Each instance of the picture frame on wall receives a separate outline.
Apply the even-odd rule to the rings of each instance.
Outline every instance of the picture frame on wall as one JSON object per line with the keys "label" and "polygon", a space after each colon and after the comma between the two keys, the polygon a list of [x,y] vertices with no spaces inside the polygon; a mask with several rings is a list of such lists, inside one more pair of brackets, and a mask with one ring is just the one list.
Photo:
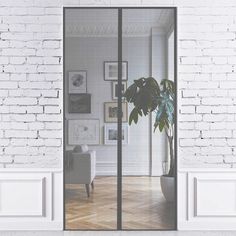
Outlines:
{"label": "picture frame on wall", "polygon": [[[118,79],[118,61],[105,61],[104,64],[104,80],[107,81],[117,81]],[[127,61],[123,61],[122,64],[122,81],[127,81],[128,79],[128,63]]]}
{"label": "picture frame on wall", "polygon": [[77,145],[81,144],[94,145],[98,145],[100,142],[100,127],[99,120],[95,119],[91,120],[86,119],[80,120],[68,120],[68,145]]}
{"label": "picture frame on wall", "polygon": [[68,71],[68,93],[70,94],[87,93],[87,71],[83,70],[79,70],[77,71]]}
{"label": "picture frame on wall", "polygon": [[[105,124],[104,127],[104,144],[107,145],[117,145],[118,135],[117,128],[117,124]],[[122,144],[127,146],[129,138],[128,135],[128,126],[127,124],[123,124],[122,127]]]}
{"label": "picture frame on wall", "polygon": [[[105,102],[104,105],[104,122],[111,123],[115,123],[117,122],[118,108],[118,103],[116,102]],[[128,122],[128,106],[127,102],[122,102],[122,122]]]}
{"label": "picture frame on wall", "polygon": [[[112,82],[112,98],[113,100],[117,100],[118,98],[118,82],[116,81],[114,82]],[[127,82],[122,82],[122,92],[121,90],[122,94],[122,98],[123,98],[123,94],[124,94],[127,88]]]}
{"label": "picture frame on wall", "polygon": [[69,94],[68,101],[68,112],[71,113],[82,113],[86,114],[91,113],[91,94],[90,94],[84,93],[86,94]]}

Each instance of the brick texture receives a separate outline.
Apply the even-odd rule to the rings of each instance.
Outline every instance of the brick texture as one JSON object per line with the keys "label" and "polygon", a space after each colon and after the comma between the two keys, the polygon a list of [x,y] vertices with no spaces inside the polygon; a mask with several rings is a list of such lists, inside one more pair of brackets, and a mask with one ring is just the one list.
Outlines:
{"label": "brick texture", "polygon": [[235,75],[236,31],[236,2],[234,1],[190,1],[179,0],[175,2],[179,9],[179,71],[178,80],[180,84],[179,108],[179,153],[180,167],[184,165],[195,165],[203,167],[210,164],[219,167],[227,166],[231,167],[236,160],[235,151],[235,115],[236,110],[235,98],[236,90]]}
{"label": "brick texture", "polygon": [[[0,165],[5,167],[33,165],[39,167],[61,167],[62,153],[62,64],[62,6],[77,6],[81,5],[100,6],[127,5],[128,1],[108,0],[0,0],[0,72]],[[128,5],[142,6],[178,6],[178,90],[178,104],[179,154],[180,166],[188,164],[204,166],[210,164],[220,166],[229,166],[236,161],[236,30],[236,0],[216,0],[212,1],[200,0],[131,0]]]}

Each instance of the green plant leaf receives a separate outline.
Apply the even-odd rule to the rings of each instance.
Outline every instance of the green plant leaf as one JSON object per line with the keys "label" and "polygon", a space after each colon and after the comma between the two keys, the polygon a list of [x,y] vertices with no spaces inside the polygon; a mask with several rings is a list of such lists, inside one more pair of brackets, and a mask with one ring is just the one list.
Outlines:
{"label": "green plant leaf", "polygon": [[129,125],[133,124],[132,123],[133,120],[136,125],[138,121],[138,111],[135,107],[131,112],[129,118]]}
{"label": "green plant leaf", "polygon": [[125,91],[124,96],[125,97],[127,101],[132,103],[135,99],[136,94],[137,92],[137,88],[136,84],[131,84],[133,85],[129,86],[129,88]]}
{"label": "green plant leaf", "polygon": [[[156,109],[157,105],[157,97],[159,96],[160,92],[160,88],[156,80],[152,77],[145,78],[143,77],[139,79],[134,81],[134,83],[130,86],[128,88],[124,94],[124,96],[128,102],[132,103],[137,110],[138,114],[138,115],[142,116],[143,114],[145,116]],[[131,124],[134,119],[134,112],[131,117]]]}
{"label": "green plant leaf", "polygon": [[156,114],[154,125],[154,132],[158,127],[161,133],[165,129],[167,129],[174,124],[174,114],[175,110],[174,106],[175,92],[175,85],[173,81],[167,79],[163,79],[160,83],[160,87],[156,80],[152,77],[145,78],[143,76],[142,78],[135,80],[131,87],[130,85],[124,94],[124,96],[128,102],[133,104],[134,108],[131,112],[129,118],[129,124],[136,123],[138,122],[138,117],[143,115],[146,116],[155,110]]}

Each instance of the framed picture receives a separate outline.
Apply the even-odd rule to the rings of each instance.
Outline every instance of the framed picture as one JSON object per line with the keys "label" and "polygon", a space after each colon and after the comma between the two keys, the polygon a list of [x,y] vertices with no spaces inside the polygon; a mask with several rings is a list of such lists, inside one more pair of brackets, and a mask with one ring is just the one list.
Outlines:
{"label": "framed picture", "polygon": [[68,89],[69,94],[78,93],[86,93],[87,91],[87,71],[81,70],[77,71],[69,71],[68,74]]}
{"label": "framed picture", "polygon": [[69,101],[68,108],[68,112],[71,113],[91,113],[91,94],[69,94],[69,98],[68,103]]}
{"label": "framed picture", "polygon": [[[114,81],[118,80],[118,63],[117,61],[113,61],[107,62],[105,60],[104,65],[104,80],[109,81]],[[123,81],[127,81],[128,79],[128,63],[129,62],[126,61],[122,62],[122,79]]]}
{"label": "framed picture", "polygon": [[86,144],[90,145],[94,145],[99,144],[100,136],[99,131],[100,129],[99,120],[68,120],[68,144],[71,145]]}
{"label": "framed picture", "polygon": [[[117,100],[118,98],[118,82],[112,82],[112,98],[113,100]],[[122,82],[122,95],[124,94],[127,88],[127,84],[126,82]]]}
{"label": "framed picture", "polygon": [[[117,129],[117,124],[105,124],[104,129],[104,144],[109,145],[116,145],[117,143],[118,136]],[[128,125],[126,124],[124,125],[122,125],[122,144],[128,144]]]}
{"label": "framed picture", "polygon": [[[118,107],[118,103],[116,102],[105,102],[104,105],[104,121],[110,123],[116,123],[117,121]],[[122,102],[122,122],[127,122],[128,120],[128,107],[126,102]]]}

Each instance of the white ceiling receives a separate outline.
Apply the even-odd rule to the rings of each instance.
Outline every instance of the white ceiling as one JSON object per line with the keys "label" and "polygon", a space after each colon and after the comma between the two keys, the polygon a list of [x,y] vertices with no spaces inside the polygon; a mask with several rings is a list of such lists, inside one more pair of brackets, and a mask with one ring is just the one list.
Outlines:
{"label": "white ceiling", "polygon": [[[117,36],[118,17],[118,13],[117,9],[73,9],[66,9],[65,18],[66,36],[70,37],[77,36],[81,37],[98,36],[112,36],[110,35]],[[156,28],[163,32],[167,32],[173,24],[174,20],[174,14],[172,9],[124,9],[122,14],[123,14],[122,22],[124,35],[145,35],[150,34],[152,28]]]}

